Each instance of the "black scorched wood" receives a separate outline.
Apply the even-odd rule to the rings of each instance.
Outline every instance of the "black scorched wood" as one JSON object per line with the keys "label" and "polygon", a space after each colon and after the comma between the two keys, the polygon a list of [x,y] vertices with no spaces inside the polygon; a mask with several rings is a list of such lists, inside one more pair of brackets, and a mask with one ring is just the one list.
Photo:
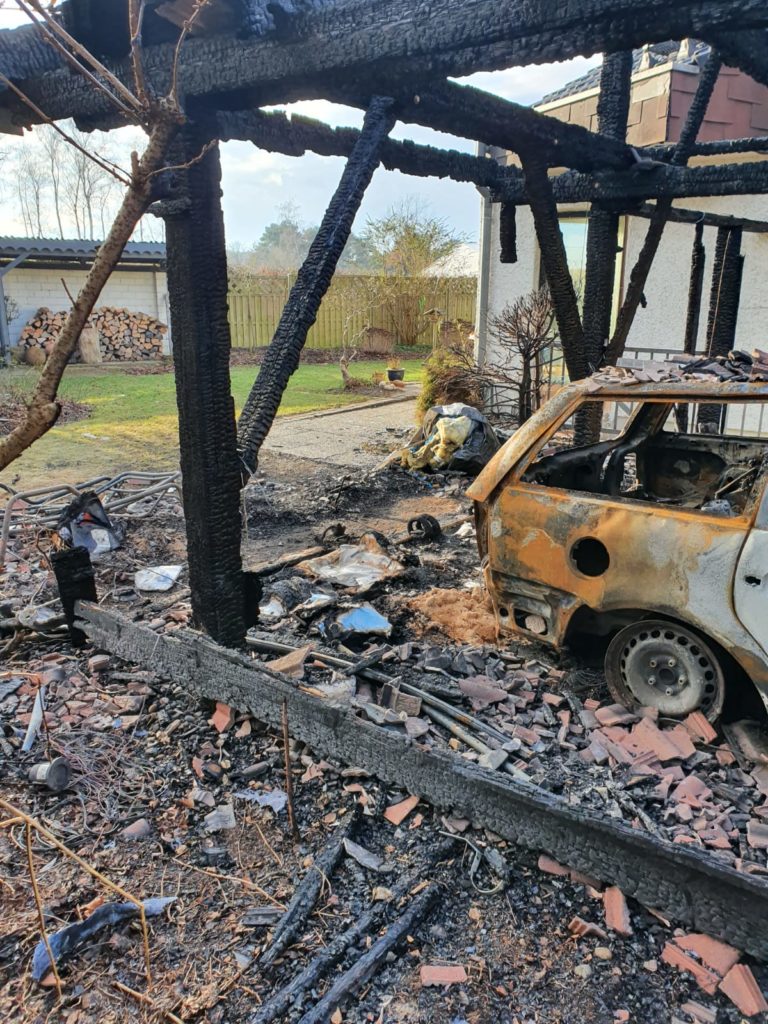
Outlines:
{"label": "black scorched wood", "polygon": [[[238,140],[251,142],[262,149],[297,157],[311,151],[321,155],[349,157],[360,137],[359,129],[344,127],[330,127],[322,122],[295,114],[291,116],[279,111],[250,110],[246,111],[222,111],[217,114],[217,133],[221,141]],[[385,139],[380,146],[380,162],[385,168],[416,176],[430,176],[468,182],[493,189],[500,187],[508,178],[521,175],[517,169],[501,167],[495,160],[411,142]]]}
{"label": "black scorched wood", "polygon": [[756,877],[735,871],[708,853],[656,839],[628,826],[585,811],[552,794],[516,782],[509,776],[476,766],[450,751],[428,751],[299,689],[294,682],[237,652],[225,649],[188,630],[162,635],[94,605],[78,605],[79,624],[96,644],[115,655],[148,668],[206,698],[220,700],[279,729],[283,699],[288,703],[292,734],[318,754],[358,766],[447,810],[526,848],[544,852],[572,868],[618,886],[628,896],[689,927],[720,938],[761,959],[768,959],[768,883]]}
{"label": "black scorched wood", "polygon": [[568,373],[571,380],[583,379],[588,373],[583,331],[576,292],[568,264],[565,246],[560,227],[558,211],[546,165],[525,154],[522,159],[527,201],[529,202],[541,255],[541,260],[551,297]]}
{"label": "black scorched wood", "polygon": [[[651,161],[639,164],[629,171],[608,171],[595,175],[572,171],[568,171],[553,178],[552,186],[557,204],[581,203],[601,200],[662,199],[761,194],[768,192],[768,161],[705,165],[692,167],[681,167]],[[516,205],[526,205],[528,200],[524,183],[515,176],[505,179],[498,198]]]}
{"label": "black scorched wood", "polygon": [[390,98],[374,97],[366,115],[362,131],[307,256],[299,271],[274,336],[267,350],[256,380],[242,411],[238,431],[238,445],[243,463],[250,471],[255,467],[260,448],[274,420],[288,381],[297,368],[308,331],[315,321],[320,304],[327,290],[339,259],[348,240],[354,218],[379,160],[380,145],[394,126],[393,102]]}
{"label": "black scorched wood", "polygon": [[[596,370],[601,364],[610,333],[619,235],[619,216],[614,207],[602,205],[598,202],[591,205],[588,221],[586,249],[583,326],[586,360],[590,370]],[[601,66],[600,85],[597,112],[599,132],[623,143],[626,135],[632,72],[632,51],[625,51],[606,55]],[[603,405],[599,403],[587,403],[577,413],[574,426],[574,439],[576,444],[588,444],[599,440]]]}
{"label": "black scorched wood", "polygon": [[[662,197],[657,203],[650,221],[642,247],[631,273],[627,290],[618,315],[615,329],[606,353],[606,361],[614,365],[624,351],[630,330],[642,298],[647,280],[662,238],[672,204],[671,197]],[[678,141],[671,158],[672,164],[678,167],[686,165],[690,157],[707,110],[722,64],[720,57],[713,51],[700,73],[699,81]]]}
{"label": "black scorched wood", "polygon": [[[714,259],[707,327],[707,351],[710,356],[726,356],[734,347],[744,261],[741,251],[742,233],[740,228],[720,228],[718,232]],[[724,431],[726,406],[702,403],[698,418],[699,430],[705,424],[718,431]]]}
{"label": "black scorched wood", "polygon": [[632,148],[623,143],[623,128],[621,137],[610,137],[609,133],[596,134],[577,124],[571,124],[470,86],[446,82],[418,90],[413,102],[398,104],[398,119],[478,141],[506,150],[535,152],[537,159],[545,162],[551,167],[570,167],[583,170],[630,168],[637,160]]}
{"label": "black scorched wood", "polygon": [[236,647],[243,643],[245,630],[244,587],[240,549],[240,464],[237,456],[235,414],[229,375],[230,336],[227,312],[228,283],[223,219],[220,201],[220,163],[217,145],[196,160],[211,135],[203,130],[187,128],[179,146],[181,162],[194,160],[187,169],[178,173],[178,194],[165,205],[168,283],[179,425],[181,471],[192,607],[195,621],[220,643]]}
{"label": "black scorched wood", "polygon": [[684,352],[691,354],[695,353],[698,336],[705,267],[705,247],[703,243],[703,232],[704,224],[700,222],[695,227],[691,261],[691,268],[684,340]]}
{"label": "black scorched wood", "polygon": [[[764,0],[654,0],[504,0],[433,0],[428,4],[415,4],[410,0],[352,0],[339,5],[328,5],[310,13],[281,18],[280,31],[261,37],[240,38],[230,33],[186,39],[179,70],[180,93],[189,98],[222,96],[221,106],[247,106],[322,96],[324,86],[364,87],[370,95],[379,80],[410,77],[415,82],[525,64],[634,47],[653,39],[699,38],[720,28],[765,28],[768,14]],[[15,44],[17,30],[0,37],[0,53],[13,53],[12,76],[23,81],[26,93],[50,117],[100,118],[114,115],[110,102],[39,41]],[[158,95],[166,94],[173,60],[173,44],[145,46],[144,63],[148,81]],[[109,62],[108,67],[126,82],[131,81],[131,67],[126,60]],[[750,44],[732,58],[756,66],[761,58]],[[34,116],[15,101],[7,98],[23,122]],[[48,72],[52,60],[59,68]]]}

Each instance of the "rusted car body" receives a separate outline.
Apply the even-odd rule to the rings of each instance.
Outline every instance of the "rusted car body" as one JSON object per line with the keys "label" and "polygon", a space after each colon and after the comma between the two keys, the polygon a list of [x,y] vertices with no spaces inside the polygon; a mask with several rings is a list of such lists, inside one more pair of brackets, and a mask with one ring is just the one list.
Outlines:
{"label": "rusted car body", "polygon": [[[608,645],[604,663],[612,692],[627,703],[657,705],[662,713],[680,716],[698,708],[714,720],[720,714],[728,687],[751,679],[768,708],[768,441],[761,436],[768,384],[684,381],[656,384],[598,383],[592,380],[569,385],[548,402],[510,438],[467,491],[475,501],[479,547],[500,633],[520,633],[562,648],[580,642]],[[598,443],[570,448],[568,424],[585,402],[601,402],[604,410],[620,408],[624,414]]]}

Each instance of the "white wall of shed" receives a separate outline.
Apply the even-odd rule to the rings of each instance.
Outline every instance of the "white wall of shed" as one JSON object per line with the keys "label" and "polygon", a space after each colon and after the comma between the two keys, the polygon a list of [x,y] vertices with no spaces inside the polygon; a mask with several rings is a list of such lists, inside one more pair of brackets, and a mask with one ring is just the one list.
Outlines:
{"label": "white wall of shed", "polygon": [[[23,328],[41,307],[47,307],[54,312],[68,309],[70,304],[62,279],[74,296],[85,281],[86,272],[81,270],[46,270],[25,268],[21,266],[7,273],[4,282],[6,295],[14,299],[19,308],[19,316],[9,324],[11,344],[16,346]],[[168,324],[167,289],[166,275],[164,271],[142,270],[138,271],[115,271],[108,280],[97,302],[97,307],[112,306],[150,315]],[[164,350],[168,351],[169,337],[164,336]]]}

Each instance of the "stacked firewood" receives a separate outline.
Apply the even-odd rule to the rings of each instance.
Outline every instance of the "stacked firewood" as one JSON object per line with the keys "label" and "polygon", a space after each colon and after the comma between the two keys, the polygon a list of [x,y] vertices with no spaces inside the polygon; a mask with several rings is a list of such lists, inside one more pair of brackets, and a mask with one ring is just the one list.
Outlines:
{"label": "stacked firewood", "polygon": [[[163,337],[168,327],[151,315],[121,308],[104,306],[95,309],[88,322],[98,332],[103,361],[157,359],[163,354]],[[67,311],[54,312],[44,306],[37,311],[22,330],[19,341],[28,362],[39,362],[39,357],[29,357],[29,350],[40,350],[46,355],[50,352],[66,319]]]}

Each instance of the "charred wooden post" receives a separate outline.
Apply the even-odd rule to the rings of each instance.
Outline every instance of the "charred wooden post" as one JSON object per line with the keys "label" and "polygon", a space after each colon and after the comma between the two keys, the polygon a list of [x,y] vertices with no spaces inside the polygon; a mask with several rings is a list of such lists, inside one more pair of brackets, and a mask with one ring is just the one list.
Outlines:
{"label": "charred wooden post", "polygon": [[510,204],[504,203],[500,204],[499,227],[500,250],[499,259],[502,264],[514,264],[518,260],[516,241],[516,207]]}
{"label": "charred wooden post", "polygon": [[85,633],[75,625],[75,603],[80,600],[97,602],[95,575],[88,550],[83,545],[72,548],[62,549],[51,554],[51,563],[57,584],[70,639],[74,646],[83,646],[87,639]]}
{"label": "charred wooden post", "polygon": [[[614,365],[623,352],[635,316],[672,207],[672,197],[665,197],[658,200],[640,252],[631,273],[625,297],[618,315],[616,327],[606,353],[606,361]],[[692,152],[722,65],[719,57],[713,52],[701,71],[696,91],[671,159],[674,166],[681,167],[687,164]]]}
{"label": "charred wooden post", "polygon": [[[604,350],[610,334],[619,233],[620,217],[614,208],[593,202],[590,209],[587,234],[583,324],[587,363],[591,370],[596,370],[602,362]],[[607,55],[602,63],[597,113],[599,132],[617,140],[625,140],[629,107],[632,69],[632,51],[625,51]],[[577,415],[575,426],[576,443],[590,443],[599,439],[602,407],[599,403],[589,403]]]}
{"label": "charred wooden post", "polygon": [[[744,259],[741,253],[742,230],[738,228],[722,229],[718,231],[714,260],[707,330],[707,351],[711,357],[726,356],[734,348]],[[726,407],[715,405],[702,405],[698,417],[700,431],[722,429]]]}
{"label": "charred wooden post", "polygon": [[577,296],[569,269],[566,250],[559,223],[557,209],[546,165],[527,154],[520,154],[525,178],[526,193],[530,205],[541,255],[541,260],[551,297],[567,370],[571,380],[582,379],[588,375],[584,338]]}
{"label": "charred wooden post", "polygon": [[223,646],[241,646],[245,635],[244,582],[241,559],[240,471],[236,445],[235,413],[229,375],[230,337],[227,310],[228,282],[220,184],[221,172],[217,145],[200,155],[213,136],[205,128],[189,126],[184,132],[179,146],[180,163],[188,165],[179,171],[174,195],[160,209],[165,220],[168,263],[168,280],[179,425],[181,469],[192,607],[195,621]]}
{"label": "charred wooden post", "polygon": [[691,354],[695,353],[698,336],[703,289],[705,262],[705,247],[703,243],[703,235],[704,223],[698,223],[695,229],[692,252],[690,281],[684,340],[684,352]]}
{"label": "charred wooden post", "polygon": [[354,218],[379,160],[380,147],[394,125],[393,100],[375,96],[368,110],[362,130],[306,259],[300,269],[274,335],[240,417],[238,433],[238,444],[243,464],[249,472],[255,468],[259,451],[276,415],[288,380],[297,368],[308,331],[314,322],[321,302],[349,236]]}

